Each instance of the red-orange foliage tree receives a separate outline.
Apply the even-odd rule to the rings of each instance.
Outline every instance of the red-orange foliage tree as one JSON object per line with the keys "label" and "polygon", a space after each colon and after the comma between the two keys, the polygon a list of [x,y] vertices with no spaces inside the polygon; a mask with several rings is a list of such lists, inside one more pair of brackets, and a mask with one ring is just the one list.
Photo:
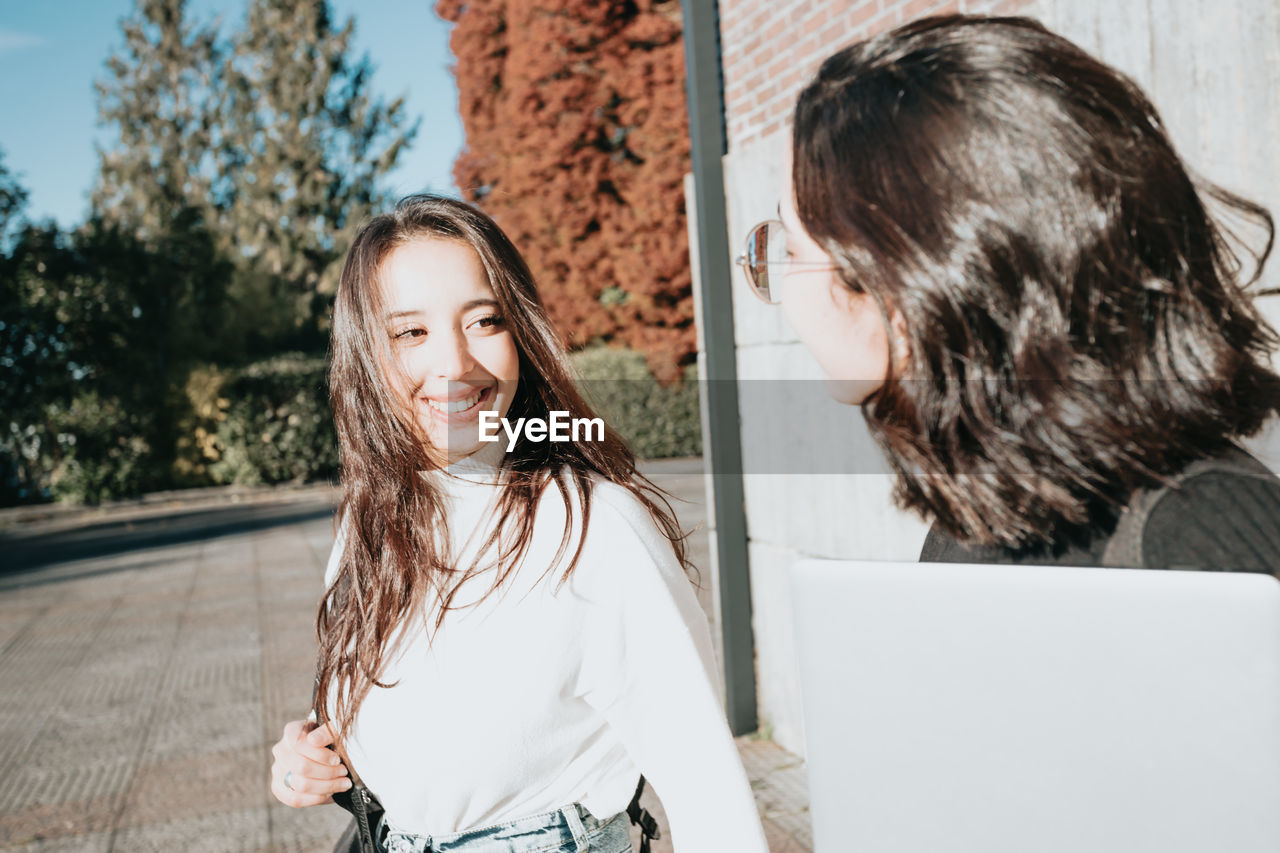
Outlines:
{"label": "red-orange foliage tree", "polygon": [[436,12],[455,25],[451,37],[466,145],[454,166],[454,177],[464,197],[479,204],[501,224],[529,261],[553,319],[571,348],[596,340],[620,342],[644,352],[659,379],[673,379],[695,353],[695,338],[682,180],[689,161],[679,0],[438,0]]}

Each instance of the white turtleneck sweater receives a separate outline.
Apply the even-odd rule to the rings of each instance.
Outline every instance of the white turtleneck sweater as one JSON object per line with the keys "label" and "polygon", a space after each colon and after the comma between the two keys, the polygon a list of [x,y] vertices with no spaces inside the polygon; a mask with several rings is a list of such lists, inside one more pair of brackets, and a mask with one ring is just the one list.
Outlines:
{"label": "white turtleneck sweater", "polygon": [[[484,599],[493,575],[483,572],[460,590],[453,609],[429,643],[427,626],[435,614],[412,616],[400,629],[408,631],[380,680],[394,687],[372,689],[360,707],[348,749],[355,769],[383,804],[392,826],[421,835],[451,834],[552,811],[576,801],[602,820],[626,809],[642,772],[662,798],[676,852],[702,853],[767,851],[754,799],[725,719],[707,621],[671,546],[633,494],[610,482],[595,482],[589,525],[579,563],[569,581],[559,586],[564,564],[548,573],[569,515],[556,487],[547,489],[539,506],[531,548],[503,588]],[[474,456],[438,474],[449,498],[448,519],[453,552],[465,567],[493,525],[497,470]],[[343,541],[341,533],[329,562],[325,583],[333,582]],[[576,505],[573,513],[576,545],[581,518]]]}

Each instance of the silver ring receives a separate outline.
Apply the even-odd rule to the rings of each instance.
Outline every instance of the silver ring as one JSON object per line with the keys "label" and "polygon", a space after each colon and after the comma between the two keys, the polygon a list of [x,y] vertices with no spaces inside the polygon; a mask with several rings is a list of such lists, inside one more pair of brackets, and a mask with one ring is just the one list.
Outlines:
{"label": "silver ring", "polygon": [[292,771],[287,771],[283,779],[283,786],[292,791],[296,791],[291,784]]}

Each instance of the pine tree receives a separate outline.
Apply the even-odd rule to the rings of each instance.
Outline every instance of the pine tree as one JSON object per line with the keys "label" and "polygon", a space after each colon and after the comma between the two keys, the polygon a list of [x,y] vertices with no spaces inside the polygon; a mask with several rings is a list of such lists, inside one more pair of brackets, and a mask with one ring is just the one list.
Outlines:
{"label": "pine tree", "polygon": [[212,162],[222,98],[219,91],[223,56],[215,27],[195,27],[186,16],[186,0],[141,0],[133,18],[123,21],[124,51],[107,59],[108,79],[96,82],[100,123],[117,127],[120,139],[110,150],[100,150],[100,177],[92,195],[92,206],[105,220],[129,229],[142,239],[158,238],[183,211],[194,208],[206,219],[216,219],[216,210],[226,191]]}
{"label": "pine tree", "polygon": [[689,168],[680,3],[668,0],[438,0],[437,14],[456,23],[451,40],[467,147],[455,164],[455,179],[464,196],[482,205],[508,232],[530,262],[550,312],[567,343],[576,347],[597,339],[626,343],[645,352],[656,375],[671,380],[695,355],[695,336],[682,181]]}
{"label": "pine tree", "polygon": [[108,61],[109,78],[98,84],[101,122],[118,128],[119,143],[101,154],[101,176],[93,197],[95,211],[106,223],[156,243],[175,222],[184,230],[207,228],[217,249],[236,266],[228,288],[241,323],[226,330],[229,351],[319,345],[325,321],[325,306],[336,288],[342,256],[361,221],[388,202],[377,183],[392,167],[416,130],[406,129],[401,101],[385,104],[369,92],[371,69],[366,57],[352,63],[348,56],[354,23],[335,31],[327,2],[296,3],[285,0],[252,0],[245,22],[224,40],[213,25],[197,26],[187,17],[187,0],[140,0],[133,18],[124,23],[125,50]]}
{"label": "pine tree", "polygon": [[340,29],[334,29],[327,2],[299,3],[289,0],[252,0],[246,26],[233,37],[232,60],[227,68],[228,117],[218,159],[232,186],[234,203],[227,210],[224,225],[236,252],[253,259],[255,271],[280,283],[295,304],[295,317],[312,318],[320,308],[315,298],[331,296],[336,290],[341,258],[362,221],[388,202],[377,186],[416,132],[416,126],[405,130],[402,98],[385,105],[368,91],[372,69],[366,56],[352,63],[348,58],[355,23],[350,20]]}
{"label": "pine tree", "polygon": [[16,177],[4,164],[4,152],[0,148],[0,249],[4,245],[10,232],[16,228],[20,221],[29,196],[28,191],[20,185]]}

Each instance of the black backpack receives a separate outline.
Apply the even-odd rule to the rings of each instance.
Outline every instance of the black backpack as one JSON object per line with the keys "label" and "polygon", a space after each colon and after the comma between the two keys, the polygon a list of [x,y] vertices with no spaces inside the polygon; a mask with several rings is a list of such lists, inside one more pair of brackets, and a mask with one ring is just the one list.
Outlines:
{"label": "black backpack", "polygon": [[1233,448],[1221,456],[1198,460],[1188,465],[1164,485],[1137,491],[1121,514],[1101,557],[1101,565],[1109,567],[1143,567],[1143,535],[1147,520],[1159,500],[1191,477],[1208,472],[1227,473],[1275,482],[1277,476],[1260,462],[1241,449]]}

